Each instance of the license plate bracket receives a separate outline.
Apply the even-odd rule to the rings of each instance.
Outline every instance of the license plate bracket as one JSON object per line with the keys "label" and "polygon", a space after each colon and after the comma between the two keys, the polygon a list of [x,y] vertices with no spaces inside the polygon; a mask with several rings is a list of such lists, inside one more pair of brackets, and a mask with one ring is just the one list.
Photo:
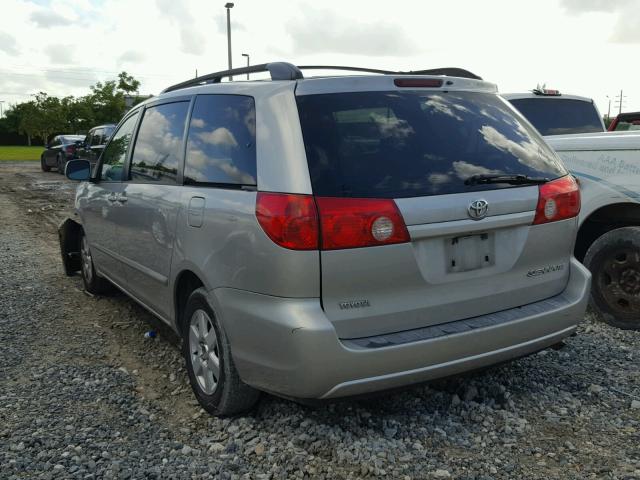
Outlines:
{"label": "license plate bracket", "polygon": [[495,258],[494,235],[491,233],[481,233],[477,234],[460,236],[446,239],[447,249],[449,262],[448,267],[448,272],[463,272],[487,268],[495,264]]}

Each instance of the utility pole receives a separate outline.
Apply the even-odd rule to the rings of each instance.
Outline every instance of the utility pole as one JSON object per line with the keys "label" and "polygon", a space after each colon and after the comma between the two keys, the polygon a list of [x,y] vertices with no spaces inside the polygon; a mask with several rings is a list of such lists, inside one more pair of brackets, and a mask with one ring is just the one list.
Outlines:
{"label": "utility pole", "polygon": [[623,96],[623,91],[621,88],[620,95],[618,96],[616,96],[616,101],[618,104],[619,114],[621,114],[624,100],[625,97],[626,99],[626,96]]}
{"label": "utility pole", "polygon": [[[246,53],[242,53],[241,55],[247,59],[247,67],[251,66],[250,65],[250,55]],[[250,80],[250,76],[248,72],[247,75],[247,80]]]}
{"label": "utility pole", "polygon": [[611,99],[607,94],[606,98],[608,99],[608,104],[607,119],[610,119],[611,103]]}
{"label": "utility pole", "polygon": [[[227,10],[227,29],[228,51],[228,69],[231,70],[232,68],[232,58],[231,35],[231,31],[230,10],[234,7],[234,3],[229,2],[224,5]],[[228,80],[233,81],[233,77],[231,75]]]}

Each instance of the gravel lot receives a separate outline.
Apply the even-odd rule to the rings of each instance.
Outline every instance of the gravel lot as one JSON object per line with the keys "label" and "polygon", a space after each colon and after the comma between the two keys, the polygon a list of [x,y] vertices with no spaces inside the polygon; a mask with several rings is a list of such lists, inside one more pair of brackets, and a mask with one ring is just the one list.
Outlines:
{"label": "gravel lot", "polygon": [[[563,349],[551,350],[482,372],[365,400],[349,400],[310,408],[266,395],[250,416],[221,420],[208,416],[195,404],[178,349],[179,339],[123,295],[94,299],[83,292],[80,279],[63,276],[54,226],[69,212],[75,186],[55,173],[41,173],[36,163],[1,163],[0,174],[0,478],[359,478],[363,477],[465,479],[582,479],[587,478],[640,479],[640,333],[618,331],[586,318],[577,337],[570,338]],[[157,339],[144,339],[144,331],[157,327]]]}

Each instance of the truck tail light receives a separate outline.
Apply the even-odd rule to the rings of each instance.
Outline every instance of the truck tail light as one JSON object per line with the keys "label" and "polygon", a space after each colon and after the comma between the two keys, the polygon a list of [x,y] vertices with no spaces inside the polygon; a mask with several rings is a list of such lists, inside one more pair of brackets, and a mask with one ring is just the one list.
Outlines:
{"label": "truck tail light", "polygon": [[580,193],[578,184],[570,174],[539,186],[539,197],[536,210],[536,214],[533,223],[534,225],[547,223],[572,218],[578,215],[580,211]]}
{"label": "truck tail light", "polygon": [[294,250],[330,250],[384,245],[408,242],[410,238],[404,221],[393,199],[364,199],[321,197],[313,197],[309,195],[287,194],[259,192],[256,201],[256,216],[260,225],[270,239],[279,246]]}
{"label": "truck tail light", "polygon": [[406,226],[394,200],[390,199],[356,199],[350,198],[316,197],[320,220],[321,246],[323,250],[328,250],[383,245],[408,242],[410,238]]}

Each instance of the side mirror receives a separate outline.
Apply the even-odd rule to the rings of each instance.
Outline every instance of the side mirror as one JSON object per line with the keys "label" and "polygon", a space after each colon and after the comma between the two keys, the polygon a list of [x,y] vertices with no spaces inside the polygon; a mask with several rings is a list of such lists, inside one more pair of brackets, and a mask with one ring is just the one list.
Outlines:
{"label": "side mirror", "polygon": [[91,166],[89,161],[85,160],[71,160],[66,163],[65,173],[66,177],[71,180],[80,181],[86,181],[90,180],[91,176]]}

